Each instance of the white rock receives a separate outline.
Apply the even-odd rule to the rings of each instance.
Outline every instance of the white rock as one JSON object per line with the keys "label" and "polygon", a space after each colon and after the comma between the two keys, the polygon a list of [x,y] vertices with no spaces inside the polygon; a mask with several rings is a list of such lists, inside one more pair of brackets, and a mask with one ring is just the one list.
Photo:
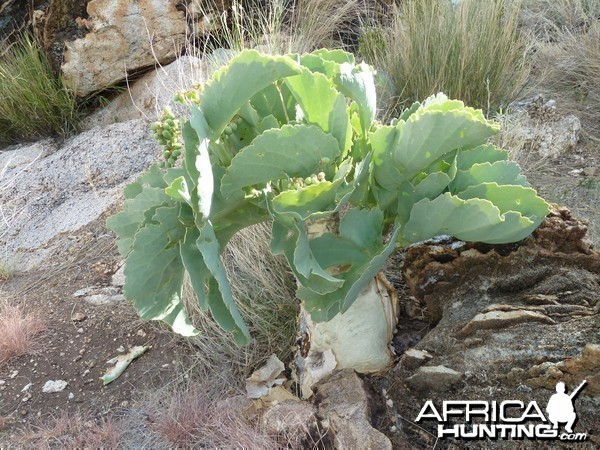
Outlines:
{"label": "white rock", "polygon": [[111,280],[111,285],[117,287],[123,287],[125,282],[124,268],[125,266],[123,265],[112,275]]}
{"label": "white rock", "polygon": [[34,383],[30,383],[26,385],[25,385],[22,390],[21,392],[25,392],[29,390],[33,384]]}
{"label": "white rock", "polygon": [[422,367],[412,376],[407,379],[408,384],[412,387],[418,390],[436,391],[438,392],[447,390],[449,386],[455,385],[461,381],[463,377],[463,374],[447,367],[440,365],[436,366],[428,366]]}
{"label": "white rock", "polygon": [[68,384],[67,381],[61,380],[48,380],[44,385],[42,389],[42,392],[47,393],[53,393],[60,392],[64,390]]}
{"label": "white rock", "polygon": [[162,64],[174,60],[184,45],[187,29],[184,13],[175,7],[181,2],[177,0],[90,0],[87,6],[88,18],[85,22],[91,31],[82,38],[66,43],[65,62],[61,69],[65,80],[80,97],[108,87],[126,78],[126,74],[154,65],[157,61]]}

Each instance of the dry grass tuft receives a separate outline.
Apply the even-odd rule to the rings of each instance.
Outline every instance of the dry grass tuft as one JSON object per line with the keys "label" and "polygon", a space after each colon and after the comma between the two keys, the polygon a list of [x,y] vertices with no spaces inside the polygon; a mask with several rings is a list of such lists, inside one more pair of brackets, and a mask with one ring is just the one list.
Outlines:
{"label": "dry grass tuft", "polygon": [[190,388],[185,391],[173,394],[168,404],[157,413],[153,419],[153,430],[172,447],[181,448],[232,448],[276,450],[280,448],[276,440],[262,433],[259,428],[244,418],[239,411],[235,411],[213,402],[203,389],[197,388]]}
{"label": "dry grass tuft", "polygon": [[10,304],[7,300],[0,301],[0,366],[6,363],[9,359],[30,353],[34,349],[35,339],[38,334],[45,330],[46,326],[41,316],[35,312],[26,312],[21,307]]}
{"label": "dry grass tuft", "polygon": [[81,415],[70,415],[64,412],[59,415],[48,420],[29,427],[22,431],[18,438],[19,444],[27,448],[58,449],[98,449],[115,450],[121,448],[121,439],[125,431],[109,418],[97,421],[87,420]]}
{"label": "dry grass tuft", "polygon": [[462,100],[470,106],[481,108],[488,113],[514,100],[527,78],[529,70],[526,60],[527,45],[518,28],[520,17],[520,1],[500,0],[462,0],[455,6],[450,0],[406,0],[391,9],[391,18],[388,23],[367,28],[361,39],[361,52],[367,61],[376,67],[383,70],[394,86],[400,107],[405,107],[439,92],[445,92],[449,97]]}
{"label": "dry grass tuft", "polygon": [[253,0],[246,1],[233,0],[230,7],[220,13],[220,1],[212,0],[205,3],[203,15],[209,19],[201,26],[204,30],[196,29],[197,34],[204,36],[208,50],[223,47],[239,51],[249,48],[259,47],[264,51],[274,54],[283,54],[292,52],[301,53],[308,52],[321,47],[336,48],[344,47],[355,32],[350,24],[357,22],[360,17],[365,15],[368,9],[367,2],[360,0]]}
{"label": "dry grass tuft", "polygon": [[509,112],[504,114],[497,115],[495,119],[500,125],[500,132],[493,137],[491,141],[493,144],[509,152],[510,159],[517,162],[521,167],[522,171],[526,174],[538,171],[548,163],[548,158],[541,157],[539,153],[540,141],[540,136],[532,136],[527,113],[524,110],[516,113]]}
{"label": "dry grass tuft", "polygon": [[521,17],[522,27],[532,34],[535,40],[545,42],[552,42],[558,40],[564,32],[575,33],[579,33],[589,28],[592,23],[600,18],[600,2],[597,0],[525,0]]}
{"label": "dry grass tuft", "polygon": [[242,382],[250,373],[274,352],[284,361],[290,356],[295,334],[295,322],[298,310],[298,305],[295,299],[295,286],[293,276],[288,271],[287,264],[284,259],[272,256],[269,249],[270,224],[262,224],[244,229],[234,236],[228,245],[223,256],[234,296],[244,318],[249,326],[254,341],[244,348],[237,345],[231,335],[223,330],[217,325],[208,312],[201,311],[191,286],[187,283],[184,292],[184,300],[195,325],[202,333],[190,341],[198,357],[193,370],[196,375],[212,378],[211,388],[220,396],[239,391]]}
{"label": "dry grass tuft", "polygon": [[555,99],[564,113],[573,114],[579,117],[582,122],[583,129],[596,137],[600,137],[600,90],[600,19],[596,19],[587,30],[579,34],[566,31],[560,34],[556,42],[538,44],[537,63],[539,73],[538,90],[542,90],[548,96]]}

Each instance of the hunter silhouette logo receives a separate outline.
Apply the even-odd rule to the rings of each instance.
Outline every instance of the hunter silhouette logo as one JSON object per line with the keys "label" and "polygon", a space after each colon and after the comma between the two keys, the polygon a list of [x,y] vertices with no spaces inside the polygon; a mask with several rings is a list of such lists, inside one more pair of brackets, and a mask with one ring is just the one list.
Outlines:
{"label": "hunter silhouette logo", "polygon": [[[536,401],[525,402],[518,400],[490,401],[480,400],[451,400],[443,401],[441,406],[436,406],[430,399],[425,403],[415,420],[416,424],[422,421],[437,421],[437,438],[474,439],[517,439],[544,440],[559,439],[563,441],[585,441],[588,437],[586,433],[573,433],[573,427],[577,418],[573,402],[578,393],[582,390],[587,381],[585,379],[571,394],[567,394],[565,383],[559,381],[556,385],[556,393],[551,396],[547,404],[545,415]],[[558,424],[564,424],[564,432],[560,432]]]}
{"label": "hunter silhouette logo", "polygon": [[577,417],[574,408],[572,401],[583,387],[587,381],[585,379],[569,396],[565,392],[565,383],[559,381],[556,386],[556,394],[552,395],[546,408],[549,420],[553,423],[553,429],[558,429],[558,423],[566,422],[565,430],[569,433],[573,433],[572,427]]}

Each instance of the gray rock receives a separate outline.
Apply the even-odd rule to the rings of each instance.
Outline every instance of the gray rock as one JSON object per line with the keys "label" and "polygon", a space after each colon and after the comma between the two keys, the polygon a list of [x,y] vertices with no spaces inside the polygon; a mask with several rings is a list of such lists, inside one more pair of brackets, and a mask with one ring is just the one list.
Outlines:
{"label": "gray rock", "polygon": [[[0,154],[4,163],[12,161],[0,175],[0,202],[3,218],[0,222],[0,245],[8,255],[14,255],[18,270],[27,270],[38,266],[54,256],[60,255],[60,263],[69,262],[69,249],[78,243],[72,234],[110,211],[121,201],[124,185],[132,180],[152,162],[160,150],[150,136],[148,123],[141,119],[125,123],[95,128],[69,139],[59,146],[51,140],[14,148],[9,152]],[[111,234],[89,236],[89,240],[113,239]],[[18,165],[19,155],[25,155]]]}
{"label": "gray rock", "polygon": [[433,357],[430,353],[424,350],[419,350],[411,348],[406,350],[402,356],[400,362],[402,365],[408,369],[416,369],[424,364]]}
{"label": "gray rock", "polygon": [[105,107],[95,112],[85,119],[83,126],[86,130],[98,126],[104,126],[116,123],[142,118],[149,120],[156,120],[162,113],[164,107],[168,106],[179,116],[185,116],[189,114],[189,107],[175,102],[173,97],[175,92],[189,89],[195,84],[205,83],[212,68],[211,63],[206,60],[189,56],[184,56],[171,63],[146,74],[130,85],[128,91],[122,93],[116,97]]}
{"label": "gray rock", "polygon": [[288,400],[270,407],[261,417],[261,423],[265,432],[275,435],[283,435],[291,449],[298,449],[305,448],[303,444],[311,434],[318,430],[318,422],[312,405],[309,402]]}
{"label": "gray rock", "polygon": [[381,450],[392,449],[391,443],[385,435],[372,427],[370,421],[369,397],[365,389],[363,381],[359,378],[353,370],[345,369],[334,374],[326,381],[318,385],[318,393],[321,401],[318,407],[319,416],[324,418],[324,422],[334,434],[335,448],[339,450],[353,450],[360,449]]}
{"label": "gray rock", "polygon": [[535,151],[541,158],[555,158],[573,149],[579,140],[581,129],[581,121],[573,115],[561,115],[557,109],[556,104],[553,100],[546,101],[542,96],[537,96],[519,105],[520,110],[512,115],[512,121],[518,124],[507,131],[510,135],[504,144],[508,149],[515,145]]}
{"label": "gray rock", "polygon": [[[525,404],[534,401],[543,409],[560,381],[566,383],[569,394],[586,379],[586,383],[574,401],[578,419],[575,432],[588,432],[590,449],[600,443],[589,431],[595,429],[600,417],[597,405],[600,396],[600,351],[597,332],[600,327],[600,254],[584,244],[586,225],[563,210],[554,210],[530,238],[516,246],[491,247],[472,243],[449,254],[445,264],[434,258],[439,254],[438,244],[427,244],[410,247],[404,258],[403,279],[413,296],[424,304],[434,326],[414,348],[432,353],[433,359],[416,371],[401,364],[382,376],[381,386],[385,386],[404,427],[398,434],[420,448],[432,448],[437,434],[435,421],[413,423],[428,400],[440,407],[447,400],[520,401]],[[448,438],[443,445],[456,448],[493,449],[512,448],[519,443],[489,440],[465,442]],[[401,440],[391,435],[394,445],[398,446]],[[433,274],[436,278],[436,283],[426,284]]]}
{"label": "gray rock", "polygon": [[126,266],[122,265],[112,276],[111,278],[111,282],[112,286],[119,287],[123,287],[125,282],[124,267]]}
{"label": "gray rock", "polygon": [[63,380],[48,380],[44,385],[42,388],[42,392],[45,393],[53,393],[60,392],[64,390],[68,384],[67,381]]}
{"label": "gray rock", "polygon": [[436,366],[428,366],[419,368],[415,374],[407,379],[407,381],[412,388],[421,391],[443,391],[447,390],[451,387],[457,385],[462,380],[463,374],[442,365]]}

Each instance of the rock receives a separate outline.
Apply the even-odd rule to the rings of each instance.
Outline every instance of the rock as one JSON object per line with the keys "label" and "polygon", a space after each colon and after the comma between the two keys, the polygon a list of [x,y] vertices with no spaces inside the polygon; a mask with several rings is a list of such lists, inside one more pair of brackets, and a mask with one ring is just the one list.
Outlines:
{"label": "rock", "polygon": [[531,378],[527,379],[526,383],[532,386],[553,389],[557,381],[562,381],[574,388],[584,379],[587,381],[587,385],[581,394],[596,397],[600,397],[600,345],[595,343],[586,345],[580,354],[556,363],[545,363],[533,366],[529,369],[527,373]]}
{"label": "rock", "polygon": [[517,324],[529,322],[537,322],[553,324],[556,322],[544,314],[539,312],[526,310],[501,311],[491,311],[478,314],[461,329],[459,334],[464,337],[476,332],[477,330],[506,328]]}
{"label": "rock", "polygon": [[75,322],[79,322],[83,321],[88,317],[83,313],[79,312],[77,313],[76,313],[71,316],[71,320]]}
{"label": "rock", "polygon": [[353,370],[345,369],[336,373],[327,380],[317,386],[319,398],[321,398],[318,408],[319,416],[323,418],[334,435],[335,448],[339,450],[351,450],[362,449],[381,450],[392,449],[391,443],[386,436],[372,427],[369,420],[370,415],[369,398],[363,382]]}
{"label": "rock", "polygon": [[112,275],[111,280],[111,285],[117,287],[123,287],[125,282],[124,268],[124,264]]}
{"label": "rock", "polygon": [[288,400],[270,407],[261,417],[261,423],[265,432],[274,435],[282,435],[292,450],[306,448],[303,444],[311,434],[318,432],[318,422],[312,405],[307,402],[292,401]]}
{"label": "rock", "polygon": [[212,65],[206,60],[189,56],[183,56],[171,63],[146,74],[129,86],[128,91],[122,93],[117,96],[104,108],[98,110],[85,119],[83,125],[83,129],[90,129],[96,126],[104,126],[115,123],[141,118],[146,118],[153,121],[162,114],[164,107],[169,106],[177,116],[189,116],[189,107],[181,105],[173,100],[174,92],[190,89],[194,85],[203,83],[208,79]]}
{"label": "rock", "polygon": [[[83,297],[85,301],[95,305],[102,305],[115,302],[120,302],[125,300],[124,296],[121,292],[121,288],[113,286],[106,287],[89,287],[78,290],[72,295],[75,297]],[[71,318],[75,321],[81,321],[85,319],[85,315],[83,315],[83,319],[78,320]]]}
{"label": "rock", "polygon": [[440,364],[439,366],[427,366],[419,368],[415,374],[407,379],[407,381],[412,388],[421,391],[446,391],[453,386],[459,383],[463,379],[463,374]]}
{"label": "rock", "polygon": [[126,0],[90,0],[87,6],[88,19],[84,23],[90,32],[83,37],[67,43],[61,70],[66,83],[73,89],[78,96],[85,96],[113,85],[125,79],[127,75],[158,63],[163,64],[174,60],[183,47],[187,30],[187,24],[183,12],[177,9],[178,0],[140,0],[133,2]]}
{"label": "rock", "polygon": [[253,372],[246,380],[246,391],[249,398],[253,399],[257,399],[262,397],[268,395],[273,387],[281,385],[285,379],[285,377],[281,377],[282,373],[285,369],[284,365],[275,354],[272,354],[261,368]]}
{"label": "rock", "polygon": [[47,393],[53,393],[60,392],[64,390],[68,384],[67,381],[61,380],[48,380],[44,385],[42,389],[42,392]]}
{"label": "rock", "polygon": [[412,348],[405,351],[401,358],[400,363],[401,364],[408,369],[416,369],[434,357],[430,353],[424,350],[419,350]]}
{"label": "rock", "polygon": [[151,163],[160,150],[151,138],[147,121],[138,120],[92,129],[67,140],[60,146],[48,140],[29,145],[18,146],[0,154],[0,162],[15,161],[22,154],[31,155],[34,150],[40,155],[35,160],[29,156],[20,164],[7,168],[0,180],[0,201],[3,211],[3,219],[0,223],[0,247],[8,254],[20,254],[16,270],[29,270],[48,260],[59,260],[62,264],[70,260],[70,250],[82,245],[77,239],[87,239],[97,245],[105,239],[114,239],[112,235],[103,231],[87,236],[81,235],[74,239],[68,239],[70,235],[88,225],[115,208],[122,197],[124,184],[130,182]]}
{"label": "rock", "polygon": [[[556,103],[552,100],[547,101],[541,95],[529,100],[519,107],[523,108],[515,114],[514,121],[519,124],[510,130],[511,135],[507,139],[520,147],[531,149],[543,158],[555,158],[573,149],[579,140],[581,129],[581,121],[573,115],[562,116],[557,110]],[[509,143],[506,147],[512,147]]]}
{"label": "rock", "polygon": [[254,420],[257,416],[257,410],[252,400],[245,395],[237,395],[232,397],[231,397],[218,401],[216,406],[218,411],[222,411],[233,412],[249,420]]}
{"label": "rock", "polygon": [[[403,428],[390,436],[396,448],[401,448],[402,439],[412,439],[413,445],[423,448],[434,445],[426,440],[437,433],[435,423],[418,423],[429,435],[421,438],[419,429],[412,425],[428,399],[438,406],[447,400],[478,401],[520,401],[526,404],[535,400],[543,411],[558,382],[563,381],[570,392],[586,380],[575,402],[578,420],[575,426],[577,432],[596,429],[600,419],[597,403],[600,395],[600,346],[597,341],[600,324],[600,254],[585,243],[586,224],[572,217],[567,209],[553,211],[530,237],[519,243],[502,245],[468,243],[449,254],[433,247],[443,245],[452,250],[452,242],[423,244],[410,247],[404,257],[402,273],[410,295],[420,302],[433,327],[413,348],[431,353],[433,358],[417,370],[399,364],[375,383],[374,389],[386,388],[402,421]],[[444,445],[480,449],[505,447],[490,440],[465,442],[448,438]],[[443,262],[436,258],[441,254],[446,255]]]}

